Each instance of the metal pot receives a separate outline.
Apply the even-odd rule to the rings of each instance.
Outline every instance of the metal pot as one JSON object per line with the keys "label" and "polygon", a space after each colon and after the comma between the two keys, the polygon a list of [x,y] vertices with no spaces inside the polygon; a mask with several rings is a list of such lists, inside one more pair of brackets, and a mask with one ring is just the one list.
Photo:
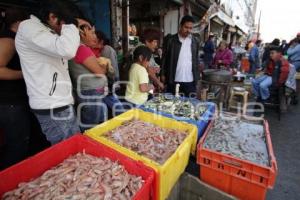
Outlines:
{"label": "metal pot", "polygon": [[219,71],[218,69],[205,69],[204,71],[203,69],[203,74],[206,75],[210,74],[214,72]]}
{"label": "metal pot", "polygon": [[233,78],[234,76],[234,81],[239,82],[243,82],[245,80],[246,76],[244,75],[234,75]]}
{"label": "metal pot", "polygon": [[212,69],[208,69],[203,71],[203,80],[211,82],[223,83],[227,83],[231,82],[232,78],[232,75],[230,71],[224,70]]}

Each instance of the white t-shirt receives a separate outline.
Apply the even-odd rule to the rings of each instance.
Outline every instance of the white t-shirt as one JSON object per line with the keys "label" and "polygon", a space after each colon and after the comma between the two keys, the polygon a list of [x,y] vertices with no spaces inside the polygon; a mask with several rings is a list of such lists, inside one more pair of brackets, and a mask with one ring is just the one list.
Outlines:
{"label": "white t-shirt", "polygon": [[189,36],[185,38],[183,38],[179,36],[179,39],[182,44],[180,51],[178,60],[177,65],[175,77],[175,82],[193,82],[192,63],[192,50],[191,48],[192,40],[191,36]]}
{"label": "white t-shirt", "polygon": [[80,41],[79,31],[75,25],[62,25],[61,35],[59,35],[43,24],[39,19],[32,15],[31,15],[30,19],[23,21],[19,26],[15,41],[17,51],[19,55],[23,74],[27,89],[27,93],[29,97],[29,101],[31,109],[48,109],[60,107],[73,104],[74,100],[72,94],[72,86],[68,69],[68,61],[74,57],[77,51]]}

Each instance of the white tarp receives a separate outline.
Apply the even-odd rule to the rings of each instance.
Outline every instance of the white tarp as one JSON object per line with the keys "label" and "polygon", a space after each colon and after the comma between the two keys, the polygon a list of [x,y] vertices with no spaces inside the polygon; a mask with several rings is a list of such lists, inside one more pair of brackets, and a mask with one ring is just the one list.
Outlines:
{"label": "white tarp", "polygon": [[[236,26],[238,29],[238,31],[240,35],[247,34],[249,32],[249,28],[240,24],[237,24],[236,22]],[[240,31],[244,32],[241,34]]]}
{"label": "white tarp", "polygon": [[176,34],[178,31],[178,25],[179,15],[179,11],[177,10],[170,10],[172,11],[168,11],[164,18],[164,35],[166,36],[168,34]]}
{"label": "white tarp", "polygon": [[209,17],[211,18],[209,19],[212,19],[216,17],[218,18],[225,23],[233,27],[235,26],[235,24],[232,18],[225,13],[221,10],[220,10]]}

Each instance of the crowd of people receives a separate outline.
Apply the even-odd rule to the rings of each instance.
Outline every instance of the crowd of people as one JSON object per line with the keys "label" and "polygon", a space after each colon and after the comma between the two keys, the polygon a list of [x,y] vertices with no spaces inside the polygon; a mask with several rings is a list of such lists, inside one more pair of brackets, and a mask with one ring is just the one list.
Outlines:
{"label": "crowd of people", "polygon": [[[135,48],[131,56],[124,96],[117,95],[115,91],[122,87],[118,84],[121,76],[116,52],[103,32],[96,30],[91,21],[87,19],[78,7],[70,1],[47,0],[42,3],[38,13],[29,15],[23,10],[16,8],[7,9],[1,20],[0,45],[0,128],[4,134],[4,149],[0,157],[1,169],[11,165],[25,158],[27,154],[33,123],[37,124],[49,143],[53,145],[87,129],[127,110],[145,103],[152,96],[153,92],[166,92],[174,94],[180,85],[179,92],[186,96],[196,95],[197,84],[200,77],[199,52],[201,48],[198,39],[192,35],[192,30],[195,22],[192,16],[184,16],[180,22],[178,33],[166,36],[163,41],[163,45],[157,55],[160,32],[151,28],[146,28],[141,35],[142,44]],[[254,93],[262,102],[269,98],[269,89],[270,85],[280,86],[286,83],[293,68],[300,70],[300,34],[288,44],[275,39],[272,43],[265,46],[264,54],[261,50],[261,41],[251,42],[248,46],[250,68],[249,73],[256,73],[260,70],[265,70],[264,75],[252,80]],[[210,34],[203,48],[204,54],[203,58],[206,68],[216,68],[228,70],[234,69],[235,48],[223,41],[216,47],[213,34]]]}
{"label": "crowd of people", "polygon": [[165,39],[163,48],[158,55],[154,55],[159,43],[160,32],[152,28],[145,29],[142,35],[142,44],[135,48],[130,65],[126,89],[124,97],[118,96],[114,91],[119,88],[120,74],[116,51],[109,44],[108,40],[103,32],[96,30],[90,20],[86,18],[79,8],[70,1],[48,0],[42,3],[38,13],[30,14],[18,8],[8,8],[1,20],[0,49],[0,128],[4,136],[4,147],[0,157],[1,169],[5,168],[25,158],[27,153],[32,130],[32,120],[36,122],[48,142],[53,145],[104,121],[109,117],[117,115],[131,108],[145,103],[152,94],[154,90],[160,92],[164,91],[175,92],[175,84],[181,84],[180,91],[186,95],[196,92],[196,84],[199,79],[198,59],[199,43],[191,34],[194,22],[192,16],[186,16],[182,18],[178,33]]}
{"label": "crowd of people", "polygon": [[[240,71],[258,77],[252,80],[253,92],[256,96],[258,102],[264,103],[270,100],[270,90],[279,88],[283,86],[290,90],[293,94],[296,89],[296,84],[295,79],[296,71],[300,71],[300,33],[298,33],[296,38],[292,40],[288,43],[284,40],[274,39],[271,43],[267,43],[263,45],[261,40],[249,41],[243,49],[240,44],[232,46],[224,41],[220,42],[217,48],[215,47],[214,34],[211,33],[208,38],[203,47],[203,61],[206,69],[208,68],[229,70],[233,72]],[[245,56],[250,66],[244,68],[241,59]]]}
{"label": "crowd of people", "polygon": [[284,40],[275,39],[269,44],[265,44],[263,47],[260,40],[256,41],[256,42],[250,50],[250,55],[249,57],[251,73],[261,73],[262,75],[257,78],[253,80],[253,91],[256,96],[258,101],[264,103],[270,101],[272,101],[270,92],[275,90],[284,89],[286,93],[289,90],[291,94],[294,101],[296,101],[296,94],[295,96],[296,88],[296,72],[300,70],[299,62],[300,50],[300,44],[299,46],[300,38],[300,34],[297,34],[296,38],[289,43]]}
{"label": "crowd of people", "polygon": [[230,70],[232,68],[233,60],[233,52],[231,48],[227,42],[223,40],[219,43],[217,49],[215,43],[215,37],[213,33],[210,33],[208,40],[205,43],[203,47],[203,53],[204,51],[203,58],[204,64],[206,69],[210,68]]}

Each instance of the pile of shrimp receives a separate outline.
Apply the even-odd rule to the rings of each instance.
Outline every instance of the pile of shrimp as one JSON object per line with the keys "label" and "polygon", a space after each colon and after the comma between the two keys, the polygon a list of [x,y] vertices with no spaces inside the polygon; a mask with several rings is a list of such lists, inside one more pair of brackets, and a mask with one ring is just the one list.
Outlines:
{"label": "pile of shrimp", "polygon": [[145,181],[140,177],[129,174],[122,165],[118,164],[118,162],[114,162],[107,158],[101,158],[83,153],[79,153],[68,158],[57,166],[47,171],[41,176],[32,181],[25,183],[20,183],[17,188],[4,194],[2,198],[6,200],[13,199],[51,199],[55,200],[74,199],[99,200],[128,200],[132,198],[142,186]]}
{"label": "pile of shrimp", "polygon": [[139,120],[133,119],[123,123],[123,124],[115,129],[104,134],[104,136],[120,145],[132,150],[162,165],[177,149],[187,136],[187,131],[181,131],[174,129],[170,129],[162,128],[156,125]]}

